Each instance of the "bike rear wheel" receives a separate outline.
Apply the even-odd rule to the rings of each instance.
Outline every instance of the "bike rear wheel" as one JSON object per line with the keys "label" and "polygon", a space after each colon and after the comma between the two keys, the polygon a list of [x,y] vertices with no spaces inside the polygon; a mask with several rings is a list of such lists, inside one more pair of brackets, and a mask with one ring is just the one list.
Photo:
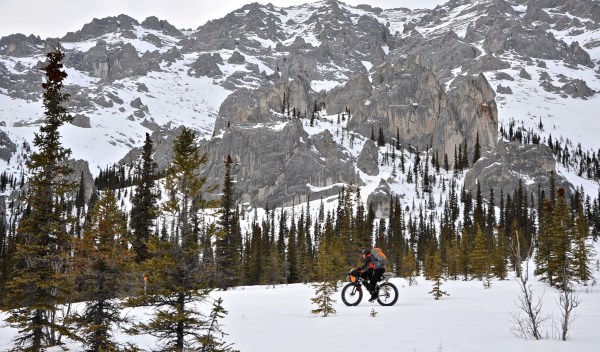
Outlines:
{"label": "bike rear wheel", "polygon": [[399,294],[396,286],[389,282],[385,282],[379,285],[378,299],[377,300],[380,305],[385,306],[389,306],[393,305],[397,302]]}
{"label": "bike rear wheel", "polygon": [[361,302],[363,294],[361,286],[353,283],[349,283],[343,288],[342,293],[342,301],[348,306],[356,306]]}

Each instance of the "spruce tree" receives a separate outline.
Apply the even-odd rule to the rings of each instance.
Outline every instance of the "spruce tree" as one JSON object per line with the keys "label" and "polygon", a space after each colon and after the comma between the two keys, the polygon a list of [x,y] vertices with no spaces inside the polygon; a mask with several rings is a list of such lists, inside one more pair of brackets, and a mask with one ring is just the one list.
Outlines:
{"label": "spruce tree", "polygon": [[153,233],[155,222],[158,216],[158,208],[157,203],[158,199],[158,195],[155,184],[157,176],[156,171],[156,163],[152,160],[153,150],[153,142],[147,132],[143,147],[141,160],[142,164],[137,176],[139,181],[131,199],[132,207],[130,215],[130,226],[132,234],[131,243],[136,256],[135,260],[138,264],[149,258],[148,247],[148,242]]}
{"label": "spruce tree", "polygon": [[325,281],[313,284],[313,288],[315,288],[315,297],[310,300],[314,303],[318,307],[310,311],[314,314],[322,314],[323,317],[327,317],[328,315],[332,315],[336,313],[334,306],[336,300],[332,298],[337,289],[337,281]]}
{"label": "spruce tree", "polygon": [[550,253],[548,263],[548,268],[547,275],[550,285],[561,285],[566,277],[571,277],[572,273],[569,263],[571,252],[571,240],[573,233],[571,218],[569,209],[563,189],[559,189],[556,203],[551,216],[550,223],[551,230],[550,231]]}
{"label": "spruce tree", "polygon": [[378,146],[380,147],[385,146],[385,139],[384,134],[383,127],[380,127],[378,132],[377,145]]}
{"label": "spruce tree", "polygon": [[173,222],[171,233],[166,234],[165,241],[153,236],[149,244],[150,256],[142,265],[148,276],[148,289],[145,294],[130,299],[129,305],[153,307],[153,315],[148,322],[135,324],[132,332],[143,332],[159,338],[159,351],[183,351],[189,349],[199,349],[204,347],[204,338],[207,321],[200,305],[208,299],[207,277],[211,272],[202,267],[199,242],[199,212],[206,207],[204,197],[206,178],[197,173],[197,169],[207,162],[206,154],[200,152],[195,132],[183,126],[173,145],[174,159],[166,174],[166,189],[170,197],[163,209]]}
{"label": "spruce tree", "polygon": [[441,260],[441,256],[439,251],[436,251],[433,257],[431,268],[431,275],[433,283],[433,289],[428,293],[434,296],[435,300],[439,300],[443,295],[450,295],[445,291],[441,290],[441,286],[445,279],[442,261]]}
{"label": "spruce tree", "polygon": [[475,278],[481,280],[489,273],[490,269],[490,257],[489,252],[486,246],[486,241],[484,233],[478,225],[477,227],[474,246],[473,250],[469,253],[469,262],[470,272],[474,279]]}
{"label": "spruce tree", "polygon": [[414,252],[409,248],[406,255],[404,259],[404,264],[403,262],[401,276],[408,280],[409,286],[416,284],[416,277],[418,274],[417,270],[417,265],[415,257]]}
{"label": "spruce tree", "polygon": [[241,257],[241,230],[239,227],[239,221],[236,217],[234,198],[234,187],[231,175],[231,168],[234,162],[228,153],[225,163],[225,173],[223,183],[222,193],[220,201],[220,210],[219,223],[220,229],[217,234],[215,259],[216,261],[216,269],[219,273],[217,282],[220,288],[227,289],[236,285],[239,281],[239,276]]}
{"label": "spruce tree", "polygon": [[470,255],[471,248],[466,230],[462,230],[464,231],[460,237],[458,252],[458,257],[457,259],[459,271],[462,274],[465,281],[468,280],[468,276],[470,272]]}
{"label": "spruce tree", "polygon": [[294,220],[292,215],[291,225],[288,236],[288,248],[286,257],[289,270],[287,277],[287,283],[295,283],[299,282],[300,278],[300,274],[298,271],[298,267],[299,256],[297,242],[297,232],[296,223]]}
{"label": "spruce tree", "polygon": [[479,133],[477,131],[473,155],[473,160],[472,164],[474,164],[480,159],[481,155],[481,149],[479,137]]}
{"label": "spruce tree", "polygon": [[59,48],[47,54],[48,63],[45,67],[46,81],[42,84],[43,90],[44,122],[34,137],[33,144],[36,149],[32,154],[27,166],[31,173],[26,204],[27,211],[18,226],[12,273],[7,284],[7,295],[4,300],[5,309],[10,309],[6,323],[19,330],[14,340],[17,349],[21,351],[41,351],[50,346],[60,345],[62,334],[73,335],[61,322],[56,321],[56,313],[60,305],[68,302],[73,284],[68,273],[72,240],[67,231],[67,226],[70,222],[65,212],[64,199],[68,192],[75,190],[76,185],[65,180],[72,172],[66,163],[72,151],[61,146],[59,128],[64,124],[72,120],[65,106],[69,98],[68,94],[62,92],[63,82],[67,75],[61,62],[65,55]]}
{"label": "spruce tree", "polygon": [[120,316],[120,306],[117,300],[126,292],[130,284],[126,277],[127,266],[130,254],[127,248],[126,235],[126,223],[125,216],[120,210],[113,192],[108,190],[90,212],[90,219],[84,227],[82,239],[76,242],[75,251],[75,266],[79,284],[81,298],[86,301],[83,312],[76,315],[74,321],[80,329],[79,336],[82,337],[87,351],[118,351],[118,345],[112,335],[113,326],[126,320]]}
{"label": "spruce tree", "polygon": [[222,305],[223,301],[220,297],[213,302],[213,306],[208,317],[207,328],[205,333],[200,339],[202,347],[196,350],[200,352],[237,352],[231,345],[222,340],[227,334],[223,331],[219,321],[225,317],[228,313]]}
{"label": "spruce tree", "polygon": [[537,249],[534,256],[535,268],[534,274],[539,276],[543,279],[552,280],[552,275],[555,273],[549,272],[548,266],[552,249],[552,237],[553,239],[552,231],[554,231],[551,225],[553,207],[550,199],[545,198],[542,201],[540,216],[540,222],[537,241]]}
{"label": "spruce tree", "polygon": [[323,281],[315,284],[313,286],[316,290],[316,296],[310,300],[318,306],[310,312],[314,314],[322,314],[325,318],[326,316],[337,313],[334,307],[335,300],[331,297],[337,289],[336,267],[334,265],[335,255],[334,251],[332,233],[326,230],[328,233],[326,239],[321,244],[318,251],[317,268],[317,272],[322,275]]}
{"label": "spruce tree", "polygon": [[503,280],[507,278],[508,272],[508,248],[506,238],[503,233],[497,233],[497,239],[495,242],[495,249],[491,257],[493,268],[493,273],[498,279]]}
{"label": "spruce tree", "polygon": [[592,271],[590,263],[595,254],[594,248],[589,242],[590,238],[589,229],[589,224],[586,219],[583,209],[583,205],[580,201],[577,205],[576,216],[574,223],[574,232],[572,256],[571,263],[573,275],[573,278],[582,283],[587,284],[588,281],[593,280]]}

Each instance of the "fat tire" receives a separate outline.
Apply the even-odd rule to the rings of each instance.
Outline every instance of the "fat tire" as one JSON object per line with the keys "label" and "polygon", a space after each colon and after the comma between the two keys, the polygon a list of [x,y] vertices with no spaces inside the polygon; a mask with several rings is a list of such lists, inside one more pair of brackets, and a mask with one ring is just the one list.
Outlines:
{"label": "fat tire", "polygon": [[[348,306],[356,306],[361,302],[363,295],[362,289],[361,286],[353,284],[354,283],[348,283],[343,289],[341,294],[343,303]],[[348,300],[353,297],[354,295],[358,295],[358,297],[356,301],[352,300]],[[348,295],[348,299],[347,298]]]}
{"label": "fat tire", "polygon": [[380,305],[385,306],[389,306],[393,305],[397,302],[399,295],[398,290],[395,285],[389,282],[385,282],[379,285],[379,295],[377,300]]}

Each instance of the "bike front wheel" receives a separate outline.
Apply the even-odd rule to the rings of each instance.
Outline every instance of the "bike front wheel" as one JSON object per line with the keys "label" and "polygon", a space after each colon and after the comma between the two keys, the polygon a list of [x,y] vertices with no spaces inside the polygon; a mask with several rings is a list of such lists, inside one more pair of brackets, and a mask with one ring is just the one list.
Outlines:
{"label": "bike front wheel", "polygon": [[363,294],[361,286],[353,283],[349,283],[343,288],[342,293],[342,301],[348,306],[356,306],[361,302]]}
{"label": "bike front wheel", "polygon": [[396,286],[389,282],[385,282],[379,285],[378,299],[377,300],[380,305],[385,306],[389,306],[393,305],[397,302],[399,294]]}

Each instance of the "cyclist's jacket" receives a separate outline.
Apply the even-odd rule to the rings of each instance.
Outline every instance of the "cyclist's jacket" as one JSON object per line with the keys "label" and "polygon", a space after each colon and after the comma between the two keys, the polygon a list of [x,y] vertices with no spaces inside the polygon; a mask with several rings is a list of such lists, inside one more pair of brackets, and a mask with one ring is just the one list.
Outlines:
{"label": "cyclist's jacket", "polygon": [[383,263],[380,263],[373,255],[369,254],[367,254],[364,259],[364,262],[360,269],[362,270],[360,271],[364,271],[368,269],[383,269],[384,267]]}

